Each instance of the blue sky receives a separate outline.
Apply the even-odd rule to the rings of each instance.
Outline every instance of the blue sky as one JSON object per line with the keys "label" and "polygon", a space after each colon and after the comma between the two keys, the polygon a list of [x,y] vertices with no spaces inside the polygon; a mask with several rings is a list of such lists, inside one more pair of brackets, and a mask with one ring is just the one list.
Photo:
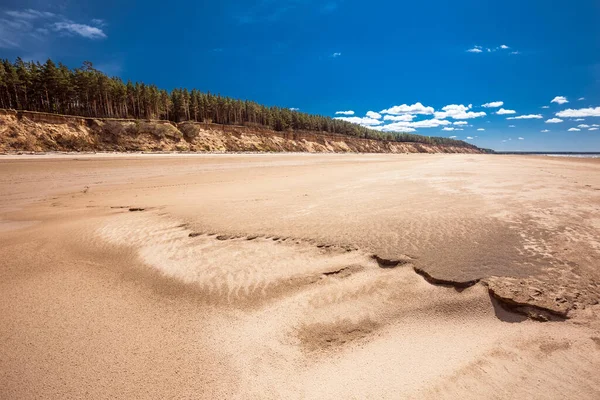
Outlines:
{"label": "blue sky", "polygon": [[[429,136],[452,136],[497,150],[600,151],[600,115],[600,3],[596,0],[571,2],[508,0],[501,2],[470,1],[454,2],[432,0],[425,2],[324,0],[192,1],[146,1],[2,0],[0,7],[0,57],[45,61],[49,57],[75,68],[86,59],[110,75],[157,84],[161,88],[188,87],[339,118],[353,118],[376,129],[410,131]],[[354,111],[353,115],[335,114],[340,111]]]}

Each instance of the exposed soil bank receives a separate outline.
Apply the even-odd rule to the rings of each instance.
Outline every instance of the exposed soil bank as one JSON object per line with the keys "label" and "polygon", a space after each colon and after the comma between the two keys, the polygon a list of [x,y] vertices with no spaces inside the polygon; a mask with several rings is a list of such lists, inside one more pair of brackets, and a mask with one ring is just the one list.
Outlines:
{"label": "exposed soil bank", "polygon": [[172,123],[168,121],[150,120],[86,118],[25,111],[4,110],[0,109],[0,151],[5,152],[30,151],[34,152],[57,151],[164,151],[257,152],[307,152],[322,153],[345,152],[376,153],[478,153],[482,151],[474,147],[445,146],[416,143],[383,141],[358,138],[324,132],[298,131],[279,132],[260,127],[232,126],[191,122]]}

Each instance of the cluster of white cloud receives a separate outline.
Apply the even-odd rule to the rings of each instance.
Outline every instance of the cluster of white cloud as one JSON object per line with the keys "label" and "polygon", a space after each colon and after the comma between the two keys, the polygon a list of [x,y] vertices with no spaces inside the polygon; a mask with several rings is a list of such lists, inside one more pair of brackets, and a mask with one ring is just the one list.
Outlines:
{"label": "cluster of white cloud", "polygon": [[[510,49],[510,47],[504,44],[501,45],[497,47],[495,47],[489,48],[491,47],[485,47],[477,45],[467,50],[467,52],[472,53],[485,53],[483,52],[489,53],[494,52],[500,50],[506,50]],[[521,54],[517,51],[513,51],[509,53],[512,54]]]}
{"label": "cluster of white cloud", "polygon": [[[426,128],[447,127],[446,131],[463,130],[462,126],[470,126],[463,120],[481,117],[487,115],[484,111],[478,112],[472,111],[473,105],[452,104],[445,106],[439,111],[430,106],[426,106],[419,102],[411,105],[407,104],[397,105],[377,112],[373,111],[368,111],[364,117],[353,116],[355,111],[337,111],[335,115],[345,115],[334,118],[358,124],[362,126],[381,131],[392,131],[413,132],[418,128]],[[419,116],[425,116],[425,115],[433,117],[424,120],[414,121]],[[457,120],[452,123],[449,119]],[[449,125],[456,125],[450,129]]]}
{"label": "cluster of white cloud", "polygon": [[493,101],[495,102],[491,102],[483,104],[482,107],[487,108],[496,108],[500,107],[504,105],[504,102],[502,101]]}
{"label": "cluster of white cloud", "polygon": [[89,39],[102,39],[108,37],[102,28],[107,24],[102,19],[93,19],[90,24],[77,23],[69,19],[62,15],[50,12],[31,9],[23,10],[9,10],[0,15],[0,48],[20,48],[34,42],[31,41],[39,42],[50,37],[52,32],[64,35],[77,36]]}
{"label": "cluster of white cloud", "polygon": [[86,38],[93,39],[97,39],[106,38],[106,34],[100,28],[87,25],[83,24],[74,23],[70,21],[68,22],[57,22],[52,25],[52,29],[58,32],[62,31],[69,34],[75,34]]}
{"label": "cluster of white cloud", "polygon": [[419,102],[411,105],[405,104],[391,107],[391,108],[380,111],[381,114],[401,115],[406,114],[416,114],[429,115],[434,114],[435,111],[433,107],[427,107]]}
{"label": "cluster of white cloud", "polygon": [[577,128],[582,129],[586,129],[589,131],[595,131],[599,129],[600,127],[600,125],[598,124],[594,124],[590,125],[586,124],[579,124],[577,127]]}
{"label": "cluster of white cloud", "polygon": [[528,119],[542,119],[543,117],[542,115],[538,114],[527,114],[529,115],[524,115],[513,117],[508,117],[507,120],[511,120]]}
{"label": "cluster of white cloud", "polygon": [[[334,118],[354,123],[373,129],[386,132],[394,131],[413,132],[420,128],[441,128],[444,132],[462,131],[464,127],[472,127],[467,120],[487,116],[486,112],[473,110],[473,105],[453,104],[447,105],[438,110],[433,107],[418,102],[414,104],[401,104],[377,112],[369,111],[362,117],[353,116],[355,111],[337,111],[336,115],[345,115]],[[577,121],[584,121],[583,117],[600,117],[600,107],[595,108],[569,109],[557,112],[555,117],[544,120],[546,124],[558,124],[565,121],[557,117],[571,118]],[[510,115],[517,114],[516,110],[502,108],[504,101],[492,101],[481,105],[482,108],[496,108],[495,115]],[[541,114],[525,114],[507,117],[506,120],[540,120],[545,117]],[[591,125],[581,124],[576,127],[570,128],[571,133],[582,129],[595,130],[600,130],[600,125]],[[565,96],[556,96],[551,102],[559,104],[569,103]],[[420,116],[430,116],[429,119],[415,120]],[[477,131],[485,131],[485,128],[477,128]],[[509,125],[508,128],[516,128],[516,125]],[[547,128],[540,132],[550,132]]]}
{"label": "cluster of white cloud", "polygon": [[417,115],[409,114],[405,114],[401,115],[385,115],[384,118],[385,121],[393,121],[397,122],[400,121],[409,122],[413,120],[416,116]]}
{"label": "cluster of white cloud", "polygon": [[442,119],[449,118],[460,120],[482,117],[488,115],[482,111],[481,112],[469,111],[472,107],[472,103],[466,106],[462,105],[451,104],[453,105],[448,105],[442,108],[442,111],[434,113],[434,117],[438,119]]}
{"label": "cluster of white cloud", "polygon": [[566,118],[589,117],[600,117],[600,107],[596,107],[594,108],[571,109],[567,109],[556,113],[556,116]]}
{"label": "cluster of white cloud", "polygon": [[382,125],[383,121],[373,118],[367,117],[358,117],[355,116],[351,117],[336,117],[335,119],[346,121],[352,123],[358,124],[363,126],[370,127],[378,125]]}
{"label": "cluster of white cloud", "polygon": [[569,102],[567,98],[563,96],[556,96],[552,101],[551,99],[551,103],[556,103],[560,105],[564,104]]}
{"label": "cluster of white cloud", "polygon": [[553,118],[546,120],[545,123],[554,123],[552,124],[561,123],[564,121],[562,119],[556,118]]}
{"label": "cluster of white cloud", "polygon": [[550,132],[550,130],[546,129],[542,130],[539,132],[545,133]]}
{"label": "cluster of white cloud", "polygon": [[515,114],[516,112],[515,110],[505,109],[503,108],[501,108],[495,113],[499,115]]}

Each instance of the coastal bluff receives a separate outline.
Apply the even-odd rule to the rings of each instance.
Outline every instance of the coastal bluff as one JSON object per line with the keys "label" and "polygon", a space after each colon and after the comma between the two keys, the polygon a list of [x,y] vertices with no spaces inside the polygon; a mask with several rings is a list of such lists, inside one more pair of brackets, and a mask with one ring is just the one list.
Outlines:
{"label": "coastal bluff", "polygon": [[485,151],[472,145],[459,146],[367,139],[333,133],[300,130],[292,131],[277,131],[258,126],[225,125],[185,121],[177,123],[163,120],[92,118],[26,111],[0,109],[0,152],[8,153],[21,152],[98,152],[270,152],[351,153],[481,153]]}

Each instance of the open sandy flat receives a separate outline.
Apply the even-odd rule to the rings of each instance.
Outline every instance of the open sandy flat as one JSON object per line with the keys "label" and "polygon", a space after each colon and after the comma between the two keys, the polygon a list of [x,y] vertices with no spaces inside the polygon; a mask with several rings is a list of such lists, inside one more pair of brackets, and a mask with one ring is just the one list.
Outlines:
{"label": "open sandy flat", "polygon": [[0,399],[49,398],[240,398],[343,399],[352,398],[457,398],[600,399],[600,160],[488,155],[278,155],[102,156],[98,155],[0,157]]}

